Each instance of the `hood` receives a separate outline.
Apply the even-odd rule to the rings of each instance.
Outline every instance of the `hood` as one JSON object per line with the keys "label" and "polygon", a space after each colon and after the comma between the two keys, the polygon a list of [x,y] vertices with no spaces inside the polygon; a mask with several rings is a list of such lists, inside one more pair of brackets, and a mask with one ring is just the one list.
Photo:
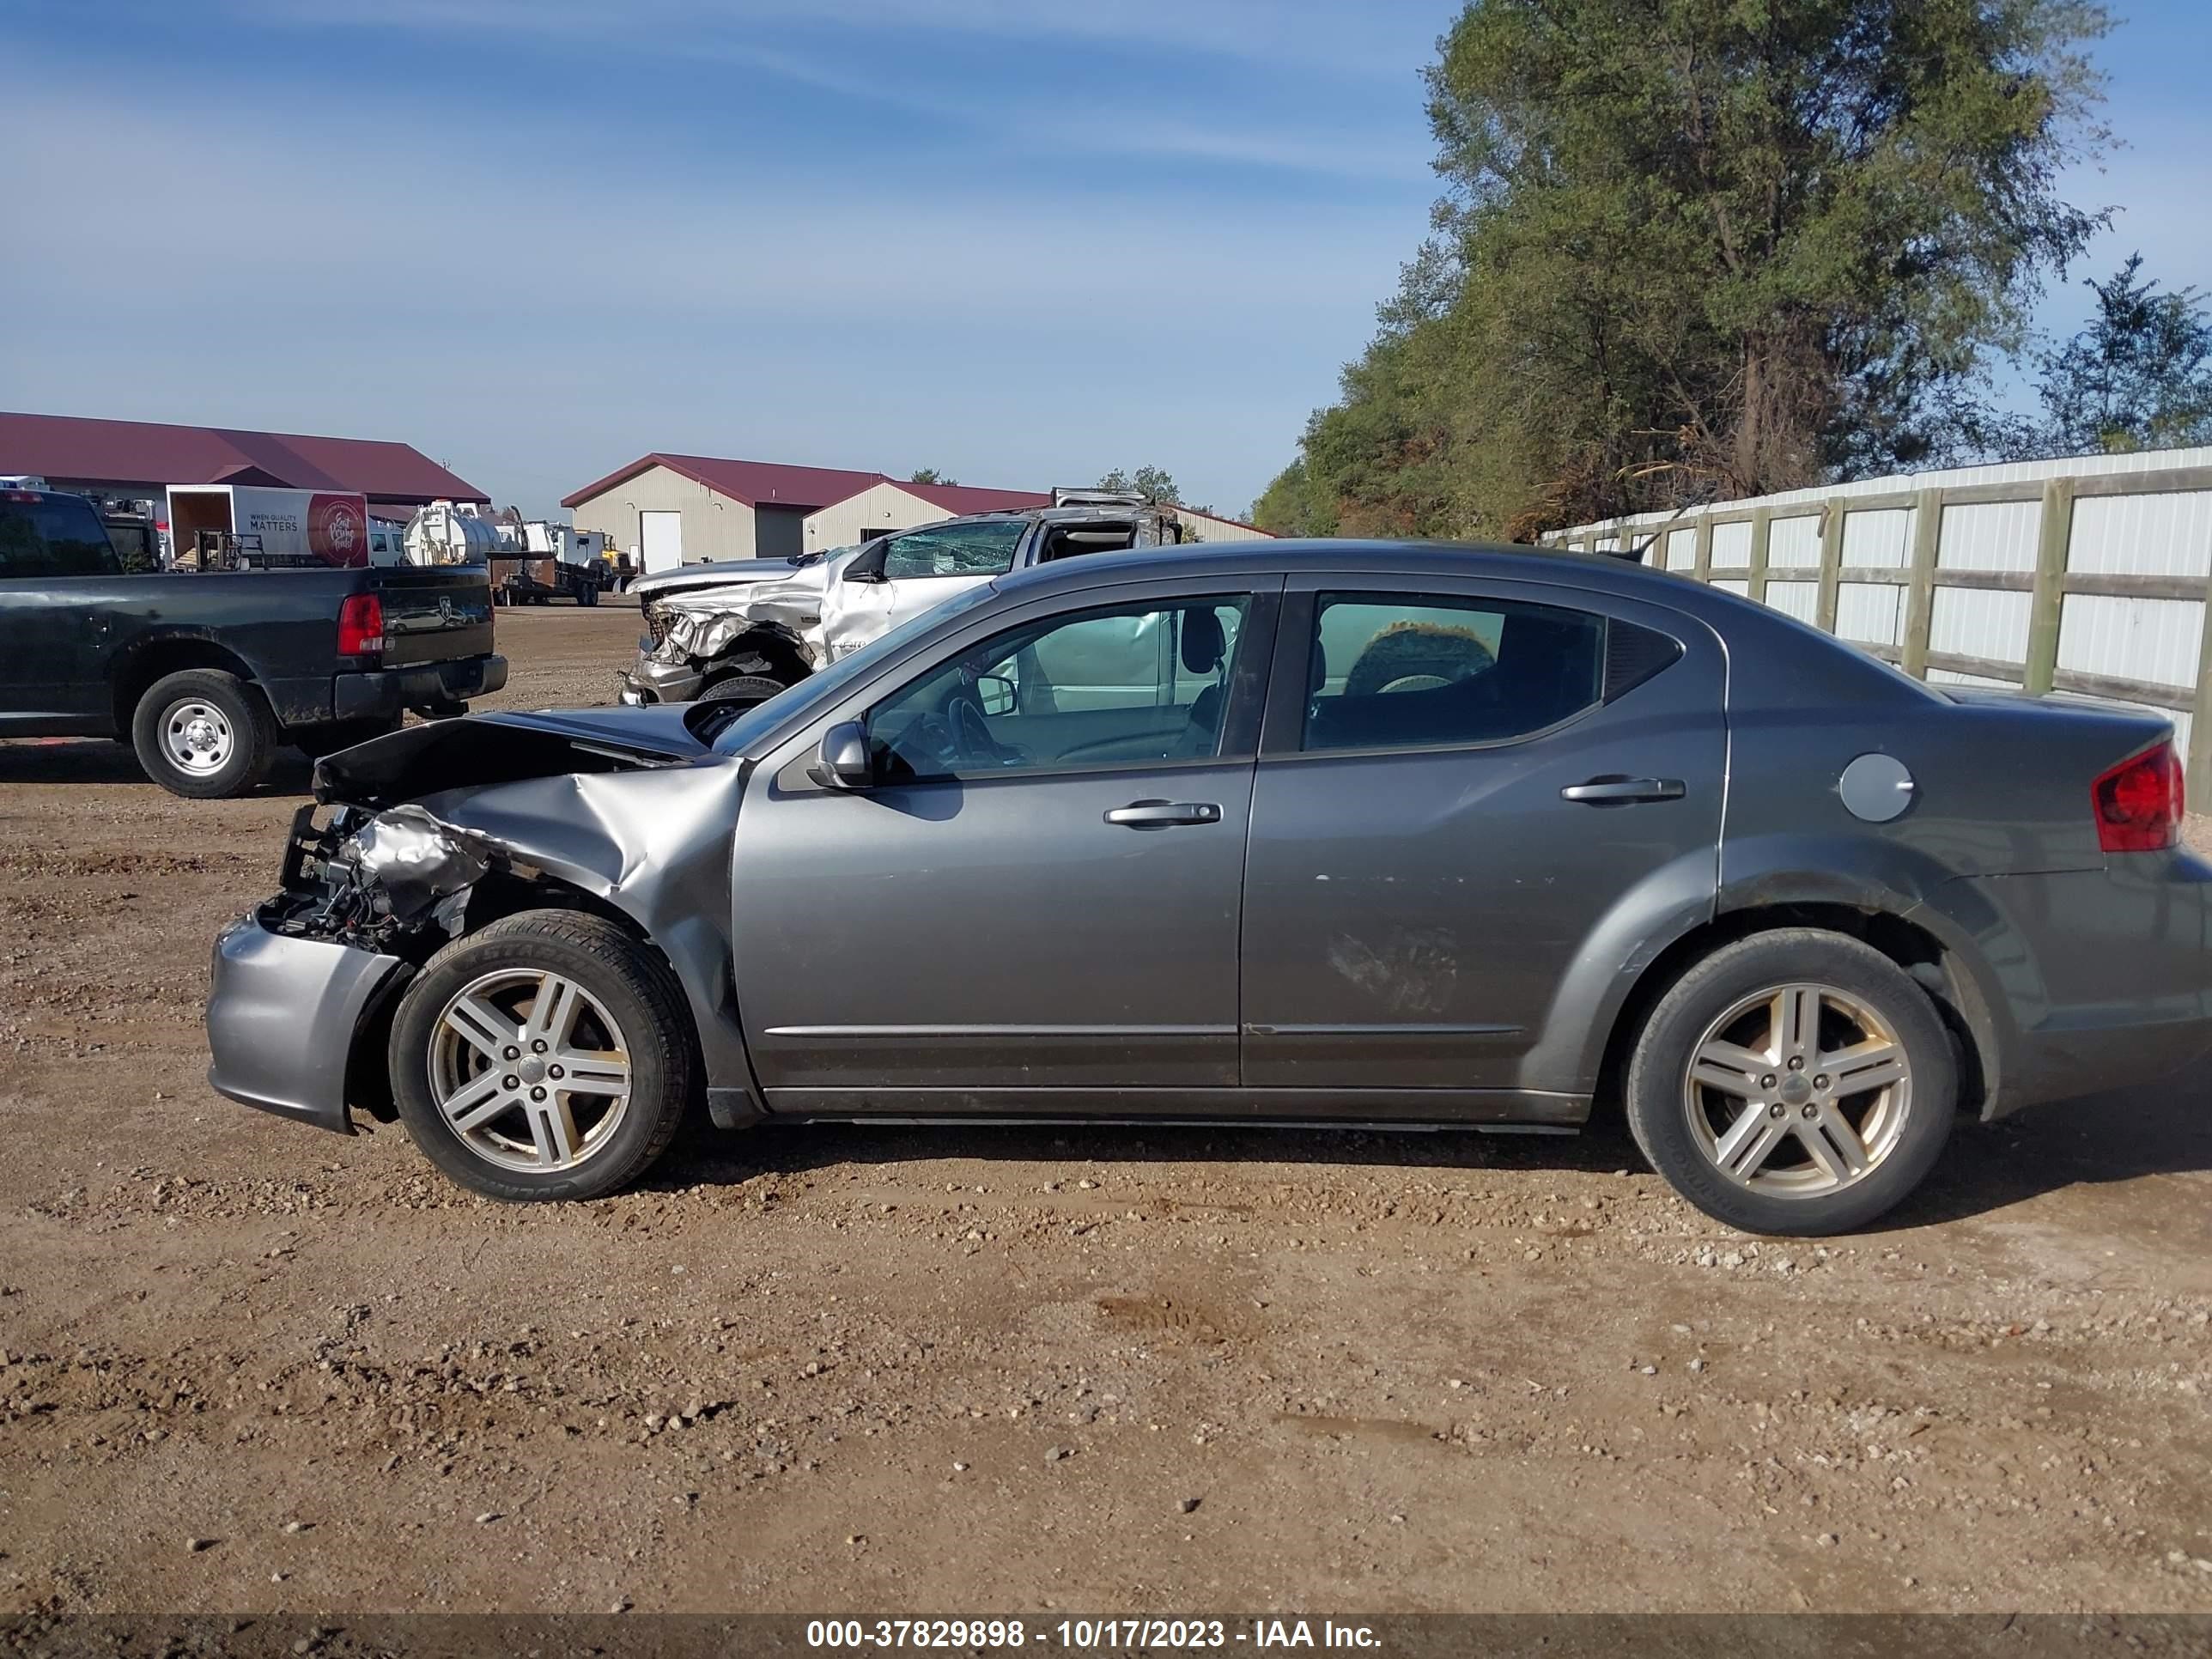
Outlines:
{"label": "hood", "polygon": [[562,775],[625,771],[680,765],[712,754],[685,724],[684,705],[491,713],[427,722],[325,757],[315,768],[313,789],[318,800],[379,808],[447,790]]}
{"label": "hood", "polygon": [[643,604],[657,599],[669,599],[699,590],[751,587],[765,582],[780,582],[797,575],[811,575],[818,582],[825,568],[858,551],[857,546],[833,549],[796,565],[787,558],[751,558],[728,560],[690,565],[633,580],[628,591]]}
{"label": "hood", "polygon": [[810,612],[818,608],[813,602],[827,591],[833,574],[833,561],[822,560],[798,568],[779,563],[775,577],[674,588],[644,595],[641,603],[656,603],[671,613],[722,614],[739,606],[746,609],[791,600],[809,601],[802,607]]}

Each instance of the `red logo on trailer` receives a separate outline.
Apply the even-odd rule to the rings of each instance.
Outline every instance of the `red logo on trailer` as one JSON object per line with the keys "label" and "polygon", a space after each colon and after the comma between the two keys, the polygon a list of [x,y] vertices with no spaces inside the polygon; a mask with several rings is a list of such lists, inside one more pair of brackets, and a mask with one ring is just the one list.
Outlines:
{"label": "red logo on trailer", "polygon": [[316,494],[311,497],[307,518],[309,550],[331,566],[364,566],[368,561],[368,514],[364,495]]}

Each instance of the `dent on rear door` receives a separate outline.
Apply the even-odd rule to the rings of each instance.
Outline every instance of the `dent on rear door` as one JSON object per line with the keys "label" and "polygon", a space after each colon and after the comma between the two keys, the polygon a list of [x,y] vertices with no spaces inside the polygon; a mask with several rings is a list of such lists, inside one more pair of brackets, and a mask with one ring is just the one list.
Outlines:
{"label": "dent on rear door", "polygon": [[[1513,1090],[1581,1096],[1591,1089],[1605,1029],[1637,972],[1680,933],[1711,913],[1726,775],[1725,672],[1718,641],[1701,627],[1664,610],[1545,587],[1492,584],[1487,591],[1532,603],[1571,605],[1657,629],[1684,642],[1684,655],[1656,676],[1548,733],[1492,746],[1298,754],[1297,732],[1270,730],[1255,785],[1246,890],[1243,977],[1243,1075],[1247,1086],[1292,1089]],[[1595,779],[1649,777],[1680,782],[1680,798],[1618,806],[1570,802],[1560,791]]]}

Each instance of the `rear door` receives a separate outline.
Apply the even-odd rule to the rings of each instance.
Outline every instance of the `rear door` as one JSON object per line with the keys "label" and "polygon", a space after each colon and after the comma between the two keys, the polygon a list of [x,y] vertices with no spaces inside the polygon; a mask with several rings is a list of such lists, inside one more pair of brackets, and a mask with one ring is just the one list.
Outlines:
{"label": "rear door", "polygon": [[[1573,1089],[1583,1032],[1556,1030],[1562,988],[1578,972],[1616,970],[1644,945],[1650,905],[1705,914],[1715,893],[1727,755],[1724,658],[1711,632],[1667,609],[1540,583],[1359,576],[1294,576],[1286,594],[1252,810],[1243,957],[1243,1080],[1253,1087],[1354,1091]],[[1376,1115],[1421,1113],[1418,1094]]]}

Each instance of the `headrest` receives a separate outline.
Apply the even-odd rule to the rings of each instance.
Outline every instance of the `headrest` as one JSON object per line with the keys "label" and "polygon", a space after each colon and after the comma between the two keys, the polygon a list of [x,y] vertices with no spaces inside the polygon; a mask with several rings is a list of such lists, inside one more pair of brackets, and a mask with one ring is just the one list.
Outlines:
{"label": "headrest", "polygon": [[1210,673],[1218,666],[1225,653],[1225,635],[1218,615],[1212,609],[1191,609],[1183,612],[1180,652],[1183,668],[1193,674]]}

